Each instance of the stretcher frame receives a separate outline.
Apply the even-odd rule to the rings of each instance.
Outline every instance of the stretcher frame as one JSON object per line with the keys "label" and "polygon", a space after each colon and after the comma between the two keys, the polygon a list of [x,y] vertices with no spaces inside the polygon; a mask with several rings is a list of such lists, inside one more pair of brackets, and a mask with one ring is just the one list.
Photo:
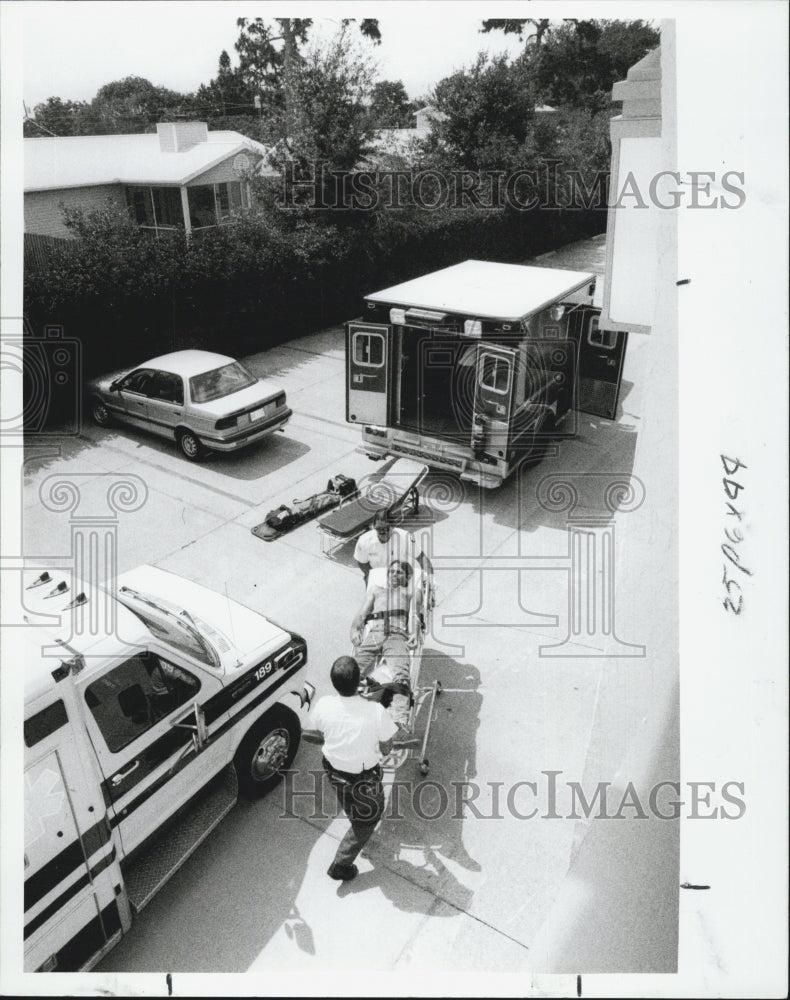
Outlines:
{"label": "stretcher frame", "polygon": [[[329,555],[345,544],[356,539],[371,527],[376,514],[382,511],[392,514],[411,508],[411,513],[416,516],[419,508],[419,487],[429,470],[427,465],[409,462],[411,466],[416,466],[412,473],[410,482],[406,489],[397,490],[398,465],[410,460],[396,459],[377,481],[370,483],[371,497],[363,498],[358,492],[343,501],[328,514],[318,519],[317,528],[320,533],[322,554]],[[333,529],[331,525],[332,520],[352,504],[361,504],[364,498],[368,506],[367,516],[359,522],[352,532],[342,534]],[[393,489],[393,496],[388,502],[384,497],[382,503],[376,503],[374,490],[379,486],[383,486],[382,493],[388,488]]]}
{"label": "stretcher frame", "polygon": [[[426,754],[432,725],[435,720],[435,703],[442,691],[441,681],[436,679],[428,686],[420,686],[420,676],[425,638],[431,631],[435,595],[432,569],[428,563],[427,569],[423,568],[420,575],[419,603],[412,618],[411,638],[415,640],[416,645],[410,652],[409,672],[412,701],[409,711],[408,726],[411,732],[416,732],[416,721],[423,704],[429,703],[427,718],[418,754],[416,748],[401,748],[391,750],[382,761],[382,767],[386,770],[393,771],[399,768],[408,760],[420,759],[419,770],[422,776],[428,775],[430,764]],[[378,660],[368,676],[374,677]]]}

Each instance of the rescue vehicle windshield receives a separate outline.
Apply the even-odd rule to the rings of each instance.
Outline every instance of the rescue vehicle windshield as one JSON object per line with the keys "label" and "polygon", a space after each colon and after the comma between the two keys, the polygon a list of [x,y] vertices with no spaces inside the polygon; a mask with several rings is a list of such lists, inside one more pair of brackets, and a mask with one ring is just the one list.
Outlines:
{"label": "rescue vehicle windshield", "polygon": [[118,598],[132,613],[136,615],[157,638],[171,646],[193,657],[209,667],[216,668],[220,667],[220,656],[213,644],[201,633],[194,619],[186,609],[181,609],[160,598],[155,598],[123,585],[118,592]]}

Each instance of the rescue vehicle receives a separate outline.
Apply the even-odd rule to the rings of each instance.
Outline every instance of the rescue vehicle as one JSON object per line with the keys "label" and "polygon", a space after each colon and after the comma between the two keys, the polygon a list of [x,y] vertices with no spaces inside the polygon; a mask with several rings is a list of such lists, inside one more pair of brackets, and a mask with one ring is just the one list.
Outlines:
{"label": "rescue vehicle", "polygon": [[362,451],[373,459],[388,455],[415,458],[488,488],[499,486],[523,462],[545,453],[547,443],[574,433],[574,411],[579,410],[614,419],[628,333],[600,329],[595,273],[469,260],[365,296],[363,316],[346,323],[346,421],[362,426]]}
{"label": "rescue vehicle", "polygon": [[133,918],[225,816],[241,794],[255,798],[271,789],[294,758],[302,732],[296,710],[312,695],[312,685],[303,680],[308,655],[304,639],[227,597],[161,569],[143,565],[118,577],[111,586],[83,589],[66,574],[45,571],[26,575],[25,678],[25,834],[24,931],[26,972],[90,970],[130,927]]}

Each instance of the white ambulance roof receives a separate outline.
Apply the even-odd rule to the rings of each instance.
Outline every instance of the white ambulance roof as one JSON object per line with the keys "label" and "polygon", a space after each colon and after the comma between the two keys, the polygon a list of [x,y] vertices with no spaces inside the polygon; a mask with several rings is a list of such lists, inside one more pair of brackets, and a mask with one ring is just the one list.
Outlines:
{"label": "white ambulance roof", "polygon": [[533,314],[561,300],[590,282],[595,277],[593,273],[474,260],[469,260],[365,296],[368,301],[390,303],[410,307],[465,314],[477,318],[516,321]]}
{"label": "white ambulance roof", "polygon": [[[106,657],[116,655],[125,645],[144,646],[150,639],[150,634],[140,619],[120,603],[74,581],[69,570],[51,570],[51,583],[24,591],[24,608],[28,624],[19,630],[23,633],[24,676],[26,702],[57,686],[51,673],[76,652],[86,655],[86,676],[103,664]],[[98,606],[106,607],[104,601],[111,601],[114,615],[113,628],[99,621]],[[70,610],[67,605],[83,590],[89,595],[88,603]],[[69,588],[65,593],[52,595],[52,591],[63,580]],[[38,574],[29,572],[24,575],[26,585]],[[58,639],[63,645],[60,651]]]}

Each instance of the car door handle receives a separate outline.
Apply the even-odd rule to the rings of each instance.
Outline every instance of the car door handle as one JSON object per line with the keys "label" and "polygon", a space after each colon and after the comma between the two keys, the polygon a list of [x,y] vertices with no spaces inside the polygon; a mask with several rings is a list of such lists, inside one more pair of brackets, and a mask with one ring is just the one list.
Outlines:
{"label": "car door handle", "polygon": [[123,771],[119,772],[112,777],[111,782],[112,786],[117,786],[139,767],[140,763],[140,759],[137,759],[127,768]]}

